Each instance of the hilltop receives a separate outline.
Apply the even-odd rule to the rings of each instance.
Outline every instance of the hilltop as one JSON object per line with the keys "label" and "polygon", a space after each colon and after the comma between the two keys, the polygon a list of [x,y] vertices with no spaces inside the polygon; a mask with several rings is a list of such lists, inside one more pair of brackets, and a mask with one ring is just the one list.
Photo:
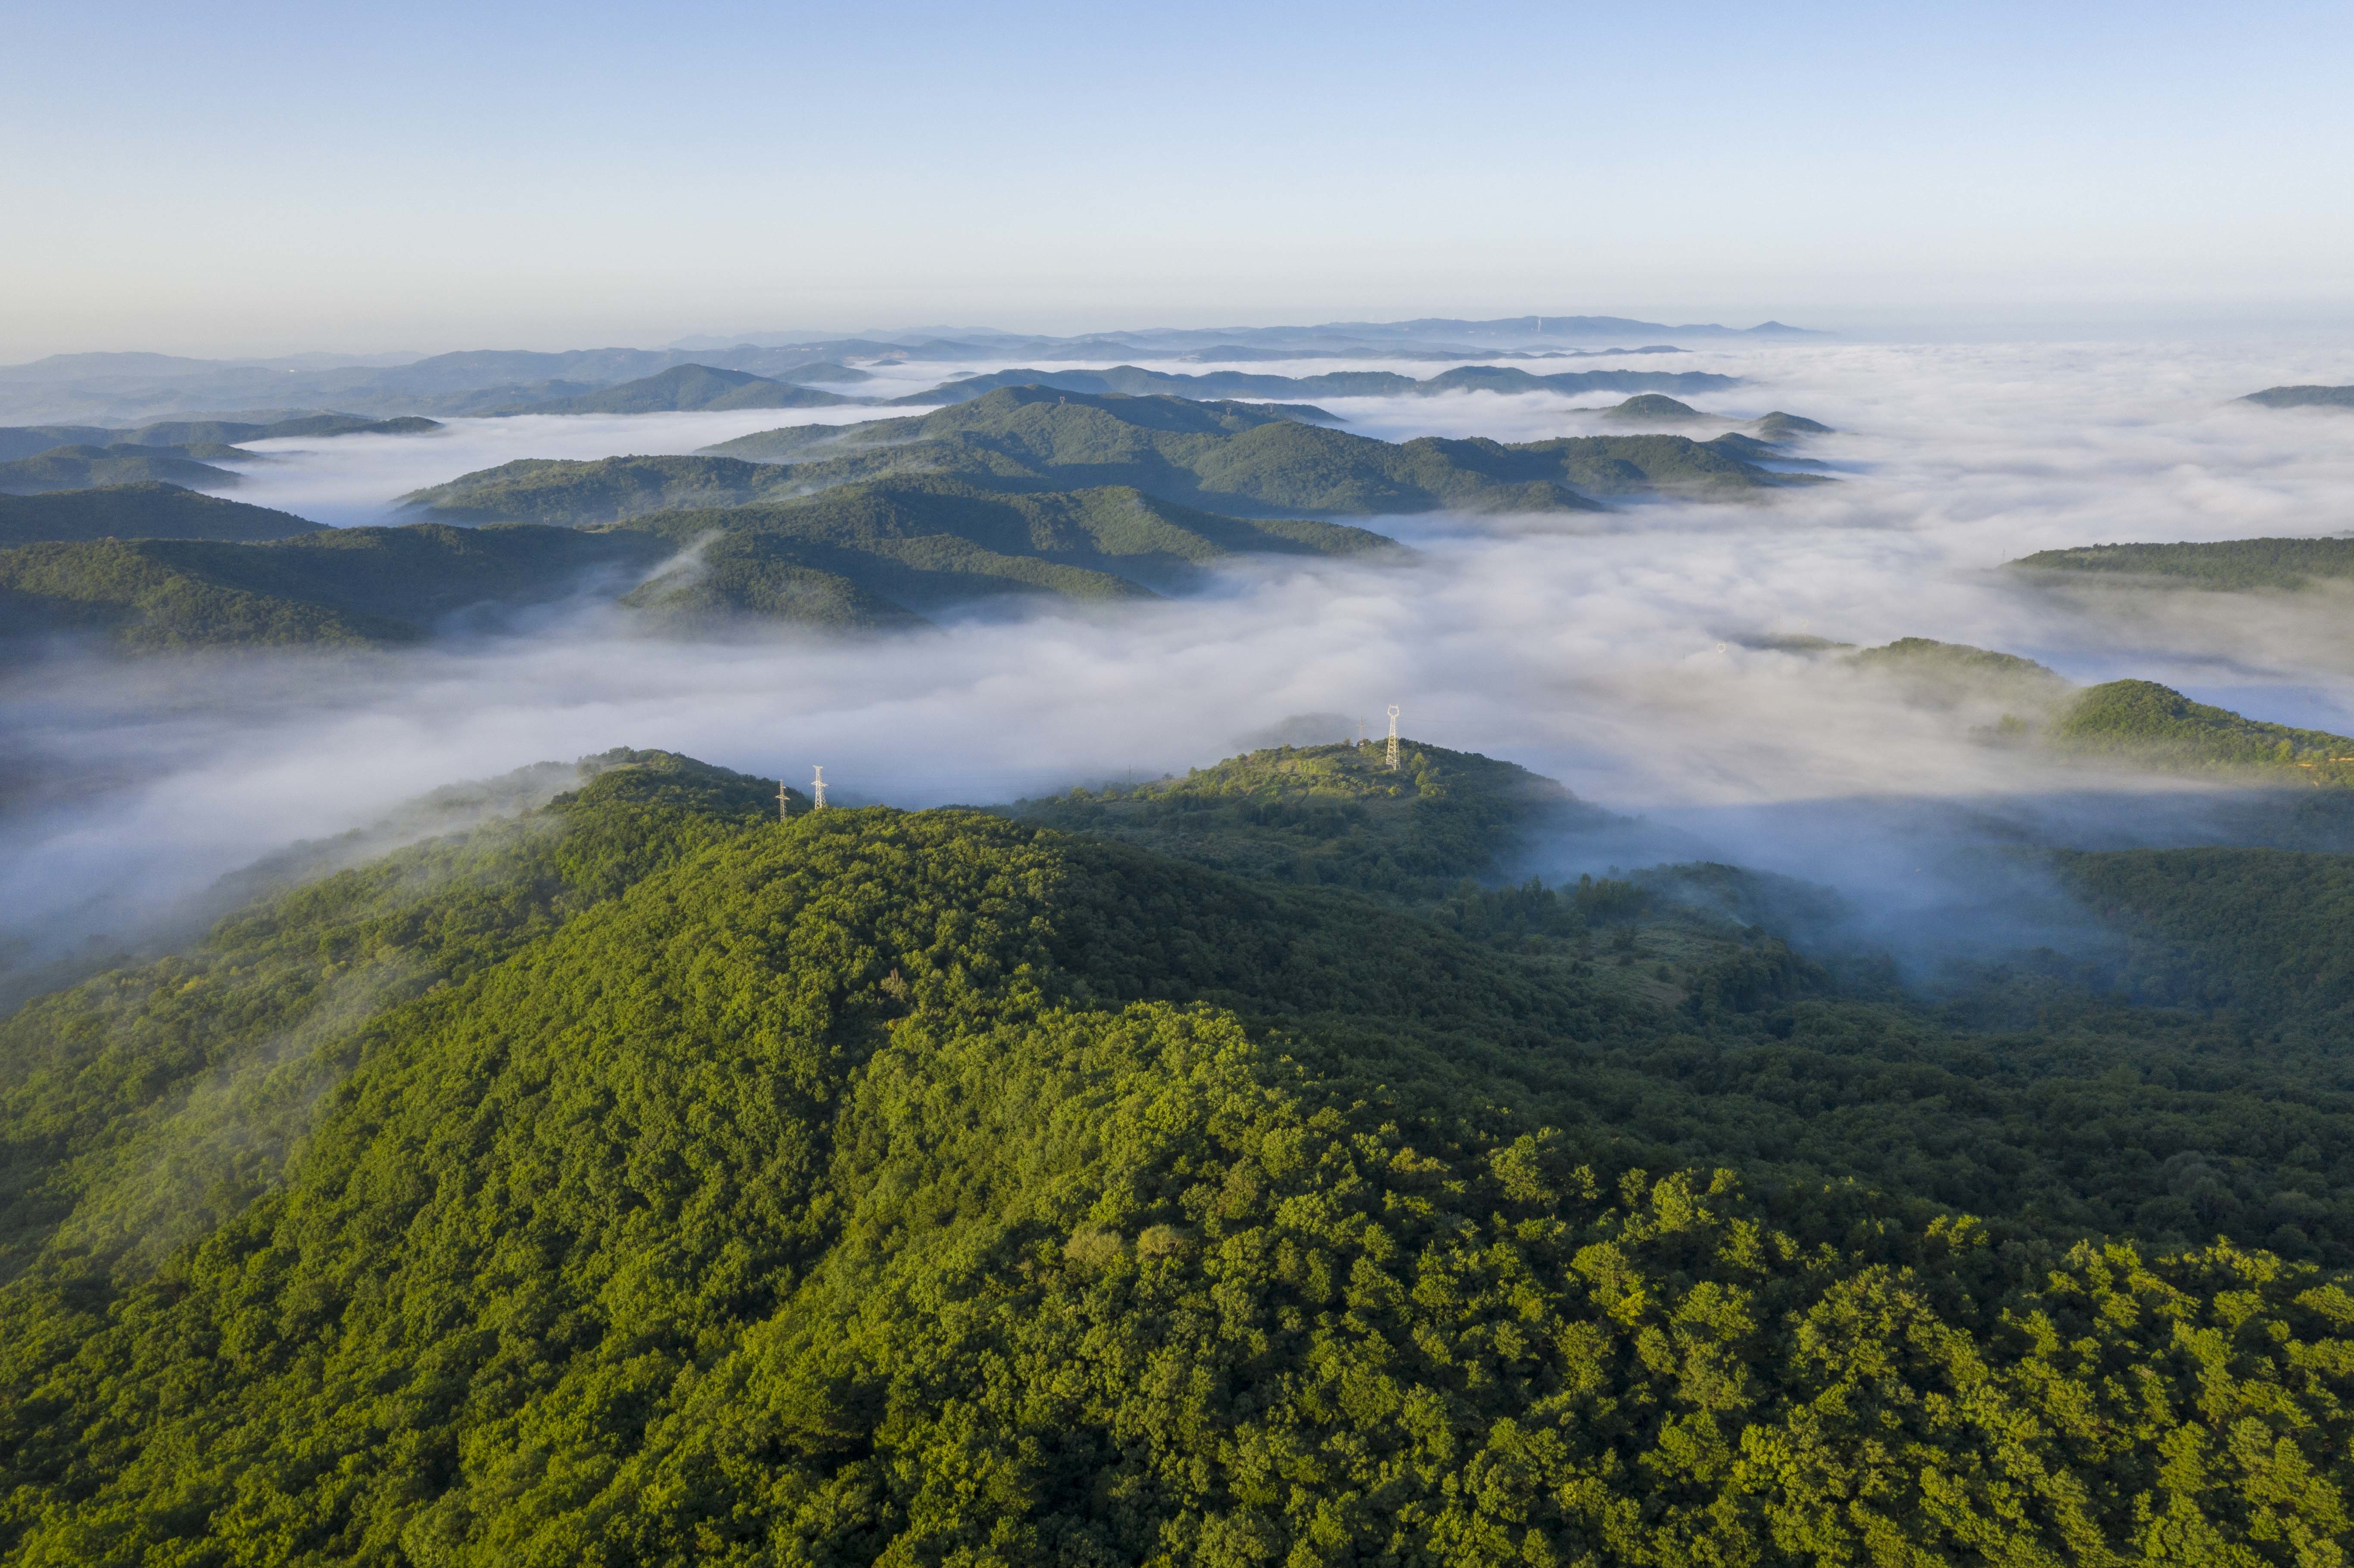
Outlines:
{"label": "hilltop", "polygon": [[2268,589],[2299,590],[2317,582],[2354,577],[2354,538],[2259,538],[2210,543],[2095,545],[2042,551],[2008,563],[2010,568],[2041,573],[2084,574],[2088,580],[2124,578],[2137,586],[2199,588],[2221,591]]}
{"label": "hilltop", "polygon": [[[2328,1272],[2354,1258],[2349,1081],[2329,1047],[2204,1012],[2086,1001],[1998,1032],[1831,991],[1819,969],[1757,927],[1665,906],[1635,883],[1464,887],[1439,903],[1370,874],[1384,860],[1466,866],[1445,813],[1299,824],[1303,845],[1372,832],[1386,848],[1330,857],[1371,880],[1331,888],[1228,872],[970,810],[777,811],[773,783],[662,753],[616,750],[547,805],[267,895],[194,944],[38,1000],[0,1023],[0,1458],[11,1478],[0,1552],[23,1562],[219,1558],[1044,1562],[1328,1558],[1448,1561],[1475,1541],[1518,1560],[1770,1562],[1802,1542],[1919,1561],[2126,1559],[2163,1522],[2196,1561],[2320,1562],[2345,1519],[2354,1304]],[[2077,869],[2088,888],[2133,890],[2158,920],[2201,871],[2344,892],[2343,868],[2094,860]],[[1231,783],[1132,800],[1130,814],[1238,809],[1288,758],[1257,754],[1211,768]],[[1444,800],[1490,800],[1508,766],[1407,741]]]}
{"label": "hilltop", "polygon": [[38,542],[70,542],[113,538],[182,538],[248,543],[281,539],[322,530],[323,525],[279,511],[201,494],[172,483],[149,482],[25,495],[0,495],[0,548]]}
{"label": "hilltop", "polygon": [[2128,679],[2080,687],[2034,661],[1973,647],[1914,638],[1843,656],[1851,667],[1891,680],[1908,701],[1948,707],[1971,698],[2004,705],[2010,710],[1988,737],[2011,744],[2034,743],[2062,755],[2125,762],[2161,770],[2221,773],[2253,780],[2324,786],[2354,786],[2354,737],[2257,720],[2195,701],[2158,683]]}
{"label": "hilltop", "polygon": [[2335,408],[2354,407],[2354,386],[2327,386],[2307,385],[2275,387],[2248,395],[2240,400],[2274,408],[2310,407]]}

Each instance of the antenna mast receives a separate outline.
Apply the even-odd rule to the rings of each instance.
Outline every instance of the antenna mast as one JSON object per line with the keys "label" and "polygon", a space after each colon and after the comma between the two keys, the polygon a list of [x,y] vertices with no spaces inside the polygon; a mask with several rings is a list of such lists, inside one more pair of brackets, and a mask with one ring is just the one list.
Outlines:
{"label": "antenna mast", "polygon": [[1397,724],[1400,709],[1395,704],[1387,706],[1389,724],[1387,741],[1386,764],[1389,770],[1397,770],[1399,767],[1399,739]]}
{"label": "antenna mast", "polygon": [[825,793],[826,788],[822,767],[813,767],[814,778],[811,789],[813,802],[812,810],[820,810],[825,809],[826,801]]}

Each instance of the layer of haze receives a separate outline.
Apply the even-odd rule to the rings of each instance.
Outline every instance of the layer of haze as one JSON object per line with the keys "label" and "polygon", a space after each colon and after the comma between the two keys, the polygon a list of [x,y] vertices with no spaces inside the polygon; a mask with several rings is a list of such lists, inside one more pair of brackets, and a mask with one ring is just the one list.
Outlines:
{"label": "layer of haze", "polygon": [[30,7],[11,16],[9,90],[0,100],[9,244],[0,249],[0,364],[90,349],[242,353],[574,346],[767,328],[963,320],[1031,331],[1438,314],[1606,312],[1683,320],[2024,318],[2057,309],[2187,318],[2345,319],[2354,300],[2354,207],[2336,196],[2354,159],[2353,12],[2341,5],[1681,5],[1355,3],[1160,7],[1002,5],[412,4],[397,12],[234,0],[213,7]]}
{"label": "layer of haze", "polygon": [[[2080,681],[2146,676],[2259,717],[2354,732],[2354,640],[2336,599],[2294,613],[2178,595],[2130,617],[2025,588],[1995,569],[2031,550],[2080,543],[2328,535],[2354,527],[2354,418],[2231,404],[2239,391],[2319,375],[2354,345],[2307,341],[2181,344],[1763,345],[1692,359],[1749,379],[1702,406],[1743,418],[1782,408],[1837,427],[1812,449],[1841,481],[1749,506],[1646,502],[1602,514],[1373,519],[1421,553],[1411,564],[1263,563],[1226,573],[1208,595],[1119,612],[986,608],[923,634],[864,643],[683,644],[642,640],[590,603],[550,610],[526,636],[357,662],[256,659],[57,664],[0,688],[0,734],[19,768],[16,811],[0,821],[0,937],[54,941],[127,931],[272,847],[360,827],[434,786],[620,746],[661,747],[798,782],[822,763],[840,800],[972,803],[1204,764],[1296,715],[1374,715],[1399,702],[1409,736],[1518,760],[1648,824],[1648,842],[1557,847],[1543,869],[1702,854],[1806,876],[1898,905],[1942,897],[1932,864],[1976,853],[1959,819],[2028,841],[2108,843],[2198,834],[2196,787],[2107,779],[1974,740],[1996,709],[1914,707],[1829,656],[1776,650],[1776,641],[1808,636],[1866,645],[1919,635],[2030,655]],[[679,450],[806,416],[758,413],[458,422],[442,437],[277,443],[244,494],[344,524],[381,518],[392,495],[507,457]],[[1363,432],[1532,438],[1607,428],[1562,397],[1472,396],[1333,403]]]}

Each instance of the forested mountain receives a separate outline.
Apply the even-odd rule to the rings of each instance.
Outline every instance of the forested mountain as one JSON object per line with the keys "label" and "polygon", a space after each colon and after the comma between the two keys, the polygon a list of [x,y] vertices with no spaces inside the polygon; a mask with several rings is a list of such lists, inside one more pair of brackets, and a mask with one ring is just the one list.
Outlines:
{"label": "forested mountain", "polygon": [[[932,414],[836,427],[801,426],[752,435],[705,449],[709,453],[791,465],[769,483],[812,486],[907,471],[935,472],[1006,491],[1116,483],[1204,509],[1268,515],[1381,515],[1456,507],[1489,511],[1596,510],[1598,497],[1668,493],[1732,500],[1819,479],[1771,471],[1725,447],[1671,434],[1567,438],[1520,444],[1426,438],[1394,443],[1310,425],[1266,406],[1059,393],[1037,387],[1009,387]],[[495,471],[419,494],[431,503],[463,503]]]}
{"label": "forested mountain", "polygon": [[1385,371],[1346,371],[1296,376],[1224,371],[1195,374],[1153,371],[1125,364],[1102,370],[1015,368],[955,379],[890,401],[900,406],[924,406],[967,401],[1002,387],[1037,386],[1079,393],[1179,397],[1198,399],[1305,399],[1355,397],[1436,396],[1465,391],[1544,392],[1570,395],[1606,391],[1701,393],[1737,386],[1737,377],[1712,373],[1615,370],[1537,375],[1513,366],[1467,366],[1423,379]]}
{"label": "forested mountain", "polygon": [[600,572],[610,599],[672,551],[657,538],[521,525],[479,529],[422,524],[398,528],[321,529],[269,543],[228,543],[184,537],[30,545],[0,552],[0,601],[15,636],[90,630],[128,652],[154,652],[205,647],[298,646],[347,649],[415,642],[441,617],[478,605],[511,608],[557,599],[590,588]]}
{"label": "forested mountain", "polygon": [[[1367,746],[1286,751],[1059,807],[1257,870],[1252,876],[970,810],[776,812],[772,785],[659,754],[614,754],[551,806],[264,898],[200,943],[37,1001],[0,1024],[7,1284],[0,1292],[0,1551],[15,1561],[721,1562],[2328,1563],[2348,1528],[2354,1302],[2328,1270],[2354,1262],[2354,1102],[2330,991],[2258,1015],[2157,1008],[2044,982],[2026,1022],[1978,1028],[1892,997],[1849,997],[1765,929],[1636,884],[1433,888],[1504,864],[1520,832],[1575,804],[1509,767],[1411,743],[1392,784]],[[2284,866],[2091,856],[2070,870],[2185,980],[2253,972],[2267,927],[2218,933],[2172,919],[2190,880],[2278,883]]]}
{"label": "forested mountain", "polygon": [[986,597],[1045,593],[1083,600],[1151,598],[1151,590],[1180,592],[1201,585],[1203,568],[1250,555],[1343,556],[1398,551],[1393,540],[1364,530],[1312,520],[1249,521],[1201,513],[1120,487],[1000,495],[948,481],[918,478],[843,486],[795,500],[727,509],[659,513],[621,525],[663,536],[691,555],[676,573],[654,579],[621,601],[674,624],[710,622],[734,617],[820,620],[795,606],[819,577],[842,580],[898,609],[920,615]]}
{"label": "forested mountain", "polygon": [[238,473],[171,451],[151,451],[128,443],[107,447],[82,445],[60,446],[32,456],[0,462],[0,494],[26,494],[159,482],[193,489],[222,489],[239,483]]}
{"label": "forested mountain", "polygon": [[2326,407],[2329,408],[2354,407],[2354,386],[2330,386],[2305,385],[2275,387],[2249,395],[2241,399],[2271,408]]}
{"label": "forested mountain", "polygon": [[322,530],[323,525],[282,512],[202,494],[168,482],[143,482],[26,495],[0,495],[0,549],[37,542],[70,542],[113,538],[174,538],[260,543]]}
{"label": "forested mountain", "polygon": [[854,404],[865,401],[742,372],[688,363],[649,376],[576,396],[497,410],[508,414],[626,414],[688,410],[814,408]]}
{"label": "forested mountain", "polygon": [[2041,551],[2008,564],[2024,571],[2084,575],[2094,581],[2117,577],[2153,586],[2178,586],[2229,591],[2271,588],[2296,590],[2317,581],[2354,577],[2354,538],[2261,538],[2208,543],[2100,545]]}
{"label": "forested mountain", "polygon": [[577,596],[619,603],[650,627],[704,634],[778,623],[832,630],[901,629],[921,625],[925,614],[1006,595],[1046,595],[1081,600],[1141,599],[1200,586],[1203,568],[1245,555],[1346,556],[1396,549],[1392,540],[1363,530],[1309,519],[1256,522],[1212,515],[1119,488],[1005,495],[917,477],[754,505],[663,511],[587,530],[523,524],[461,528],[436,522],[392,528],[319,529],[285,517],[295,528],[251,535],[278,543],[196,544],[217,535],[117,539],[85,531],[65,542],[0,550],[0,602],[16,636],[90,630],[127,652],[254,646],[352,647],[419,641],[457,610],[501,612]]}

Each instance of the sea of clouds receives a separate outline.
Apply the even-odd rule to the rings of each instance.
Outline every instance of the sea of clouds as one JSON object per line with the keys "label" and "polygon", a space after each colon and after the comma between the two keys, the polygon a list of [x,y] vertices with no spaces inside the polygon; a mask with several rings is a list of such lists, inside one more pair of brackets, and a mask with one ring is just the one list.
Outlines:
{"label": "sea of clouds", "polygon": [[[1868,645],[1916,635],[2028,655],[2080,682],[2143,676],[2258,717],[2354,732],[2354,645],[2338,599],[2262,606],[2197,594],[2126,599],[2052,594],[2001,568],[2031,550],[2087,543],[2331,535],[2354,529],[2354,416],[2261,409],[2232,399],[2269,384],[2354,379],[2348,343],[1763,344],[1627,364],[1741,376],[1741,387],[1686,400],[1741,419],[1781,408],[1835,427],[1807,450],[1840,481],[1746,505],[1644,501],[1595,515],[1370,519],[1415,551],[1398,562],[1248,562],[1198,596],[1122,610],[990,607],[904,639],[684,644],[645,640],[595,604],[549,613],[521,634],[374,659],[255,658],[50,662],[0,683],[8,807],[0,816],[0,935],[22,959],[135,937],[257,855],[369,823],[433,787],[623,745],[666,748],[800,783],[822,764],[838,801],[984,802],[1201,765],[1303,714],[1380,719],[1396,703],[1410,737],[1517,760],[1644,826],[1611,840],[1551,844],[1532,863],[1552,876],[1648,858],[1721,858],[1832,884],[1896,924],[1988,898],[1971,874],[1995,842],[2134,842],[2199,837],[2198,789],[2085,777],[1974,736],[1996,713],[1916,705],[1795,638]],[[341,525],[394,521],[398,495],[514,458],[678,452],[773,426],[877,417],[852,409],[456,420],[440,436],[265,442],[238,497]],[[1473,395],[1323,402],[1362,434],[1528,440],[1617,429],[1595,410],[1617,396]],[[892,396],[940,380],[943,367],[905,366],[858,390]],[[1290,375],[1360,366],[1320,360],[1247,368]],[[1443,366],[1364,364],[1426,376]]]}

